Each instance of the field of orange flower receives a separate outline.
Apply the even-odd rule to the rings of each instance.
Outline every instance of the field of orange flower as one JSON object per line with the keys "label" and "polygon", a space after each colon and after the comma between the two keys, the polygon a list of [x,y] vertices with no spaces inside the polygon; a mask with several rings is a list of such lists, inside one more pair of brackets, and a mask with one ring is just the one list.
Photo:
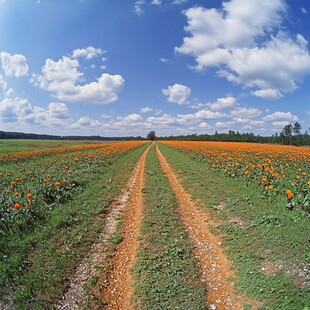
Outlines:
{"label": "field of orange flower", "polygon": [[50,210],[59,204],[71,199],[76,192],[81,190],[85,184],[90,182],[94,178],[100,167],[108,165],[125,152],[141,145],[144,142],[119,142],[117,143],[80,145],[73,146],[50,148],[39,150],[10,153],[0,155],[0,161],[1,165],[0,174],[0,234],[4,235],[8,231],[14,228],[23,229],[32,225],[36,220],[46,216]]}
{"label": "field of orange flower", "polygon": [[271,200],[276,197],[285,197],[285,203],[284,207],[290,210],[298,208],[308,213],[310,212],[310,148],[304,147],[300,147],[258,144],[244,143],[218,142],[196,142],[174,141],[165,141],[163,143],[181,151],[193,158],[204,162],[209,165],[212,169],[224,174],[228,177],[234,178],[238,178],[248,184],[253,183],[261,192],[263,197]]}

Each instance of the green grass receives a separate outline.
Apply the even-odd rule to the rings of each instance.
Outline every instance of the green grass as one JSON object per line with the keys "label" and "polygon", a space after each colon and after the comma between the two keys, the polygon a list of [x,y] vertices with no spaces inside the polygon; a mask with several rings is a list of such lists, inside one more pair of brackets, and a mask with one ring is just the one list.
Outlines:
{"label": "green grass", "polygon": [[[221,173],[213,171],[209,166],[202,162],[193,159],[161,144],[160,148],[173,168],[180,176],[182,185],[189,190],[193,198],[200,201],[209,208],[212,215],[222,221],[222,225],[213,229],[214,233],[225,234],[223,244],[229,257],[233,261],[234,267],[238,277],[237,288],[241,292],[245,292],[247,296],[261,301],[260,309],[269,310],[275,309],[288,310],[304,309],[305,306],[310,305],[310,299],[309,282],[301,284],[305,278],[299,278],[295,271],[301,270],[305,274],[304,267],[309,266],[310,249],[309,244],[310,229],[309,220],[298,210],[290,211],[286,210],[282,200],[270,197],[264,200],[255,186],[248,186],[239,179],[234,179],[226,177]],[[269,274],[261,269],[269,265],[274,267]]]}
{"label": "green grass", "polygon": [[48,218],[38,223],[34,229],[17,233],[7,240],[5,246],[9,254],[0,258],[0,298],[9,295],[14,303],[14,309],[52,309],[54,304],[62,295],[69,277],[79,262],[87,253],[89,249],[100,233],[104,220],[93,221],[97,216],[104,212],[108,204],[126,184],[135,164],[147,146],[145,145],[123,155],[109,166],[101,168],[96,177],[82,192],[78,194],[68,203],[59,206],[53,210]]}
{"label": "green grass", "polygon": [[145,185],[143,191],[144,210],[143,215],[142,226],[140,234],[140,246],[135,264],[133,270],[136,284],[135,291],[135,299],[142,309],[206,309],[205,292],[203,286],[198,277],[197,267],[192,256],[190,247],[176,211],[177,207],[176,199],[160,166],[153,146],[150,150],[146,162]]}
{"label": "green grass", "polygon": [[91,144],[98,143],[98,141],[82,141],[60,140],[47,140],[25,139],[0,139],[0,153],[8,153],[13,152],[37,150],[39,149],[59,147],[67,146],[80,145]]}

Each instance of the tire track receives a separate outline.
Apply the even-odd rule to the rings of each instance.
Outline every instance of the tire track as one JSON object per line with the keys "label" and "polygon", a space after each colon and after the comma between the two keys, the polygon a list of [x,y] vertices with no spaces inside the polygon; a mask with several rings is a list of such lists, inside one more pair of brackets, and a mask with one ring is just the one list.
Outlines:
{"label": "tire track", "polygon": [[130,302],[134,292],[134,280],[130,270],[132,267],[137,254],[138,244],[138,238],[141,224],[143,203],[142,205],[142,192],[144,181],[144,170],[146,157],[150,146],[149,146],[139,161],[132,190],[129,199],[126,203],[124,210],[124,218],[121,229],[123,240],[118,246],[110,261],[109,270],[103,284],[101,298],[105,308],[110,310],[117,309],[131,310],[135,306]]}
{"label": "tire track", "polygon": [[207,292],[206,297],[209,305],[209,309],[226,310],[232,310],[243,309],[241,302],[238,299],[233,287],[234,283],[227,279],[235,277],[231,269],[231,263],[224,254],[220,245],[220,239],[211,233],[207,222],[205,221],[210,217],[207,212],[197,208],[195,204],[191,199],[189,194],[185,191],[156,144],[156,151],[162,168],[168,178],[170,184],[176,196],[179,206],[178,211],[191,243],[193,247],[193,252],[199,266],[201,275],[201,280],[205,283]]}

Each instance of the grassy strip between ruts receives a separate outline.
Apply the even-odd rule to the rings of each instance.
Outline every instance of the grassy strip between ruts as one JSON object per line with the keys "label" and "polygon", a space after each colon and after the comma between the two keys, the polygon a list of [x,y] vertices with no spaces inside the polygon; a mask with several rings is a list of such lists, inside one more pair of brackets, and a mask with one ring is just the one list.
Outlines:
{"label": "grassy strip between ruts", "polygon": [[87,253],[90,246],[94,243],[101,230],[104,220],[100,218],[100,214],[104,213],[108,203],[122,190],[134,168],[135,164],[145,149],[146,145],[126,153],[108,167],[104,167],[99,171],[96,179],[71,201],[54,209],[49,218],[44,222],[40,223],[36,229],[32,231],[21,233],[13,238],[9,245],[11,249],[10,258],[10,265],[6,265],[5,261],[1,261],[1,267],[10,271],[10,279],[5,280],[10,283],[12,287],[1,288],[1,295],[9,295],[14,305],[14,309],[53,309],[53,305],[61,296],[65,288],[67,280],[77,264]]}
{"label": "grassy strip between ruts", "polygon": [[178,204],[166,177],[161,169],[153,146],[150,150],[146,160],[145,177],[145,183],[143,201],[144,207],[138,254],[133,270],[135,279],[135,294],[134,298],[142,309],[206,309],[205,292],[203,286],[198,277],[198,271],[187,240],[185,232],[179,220],[176,209]]}
{"label": "grassy strip between ruts", "polygon": [[237,288],[241,291],[246,293],[248,297],[262,301],[253,308],[268,310],[278,309],[285,310],[305,310],[310,303],[309,282],[309,248],[310,225],[307,218],[297,212],[289,212],[282,206],[266,200],[262,200],[258,190],[253,186],[247,186],[240,180],[228,178],[213,171],[203,162],[197,161],[166,146],[160,144],[160,148],[172,167],[178,174],[184,187],[190,191],[193,198],[210,207],[211,214],[223,223],[219,226],[214,228],[214,233],[224,234],[223,245],[233,262],[238,277]]}

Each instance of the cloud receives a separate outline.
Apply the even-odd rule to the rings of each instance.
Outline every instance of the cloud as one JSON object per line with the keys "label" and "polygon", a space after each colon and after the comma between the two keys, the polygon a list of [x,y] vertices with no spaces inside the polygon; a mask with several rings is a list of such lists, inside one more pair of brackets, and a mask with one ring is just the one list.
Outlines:
{"label": "cloud", "polygon": [[247,108],[248,107],[238,107],[229,113],[234,117],[249,118],[255,118],[260,115],[261,115],[262,111],[259,110],[259,109],[251,107]]}
{"label": "cloud", "polygon": [[263,120],[267,122],[282,121],[288,121],[286,122],[294,121],[298,121],[298,117],[290,112],[283,112],[277,111],[262,118]]}
{"label": "cloud", "polygon": [[198,127],[202,129],[212,129],[212,126],[211,126],[205,122],[201,122]]}
{"label": "cloud", "polygon": [[153,109],[149,107],[143,107],[145,108],[141,108],[140,111],[142,113],[149,113],[153,111]]}
{"label": "cloud", "polygon": [[217,119],[225,116],[225,115],[219,112],[215,112],[205,109],[203,110],[197,111],[196,113],[190,114],[178,114],[177,116],[182,119],[189,121],[196,120],[206,120]]}
{"label": "cloud", "polygon": [[302,6],[301,11],[302,13],[306,15],[308,14],[308,11],[303,7]]}
{"label": "cloud", "polygon": [[142,15],[144,12],[143,7],[145,3],[145,1],[143,0],[139,0],[135,2],[133,10],[137,15]]}
{"label": "cloud", "polygon": [[276,129],[284,129],[282,128],[289,124],[289,122],[285,121],[274,121],[273,123],[272,121],[272,126]]}
{"label": "cloud", "polygon": [[87,59],[88,60],[93,59],[91,58],[97,57],[107,52],[100,49],[101,48],[96,48],[92,46],[90,46],[85,49],[75,49],[72,53],[72,57],[75,58],[83,57]]}
{"label": "cloud", "polygon": [[85,116],[80,118],[70,127],[77,129],[88,129],[88,130],[92,128],[97,128],[102,126],[102,124],[100,121],[96,120],[94,120],[88,117],[89,116]]}
{"label": "cloud", "polygon": [[181,46],[175,48],[176,52],[193,56],[197,64],[192,68],[198,71],[202,71],[212,67],[218,68],[218,77],[225,77],[228,81],[267,91],[274,89],[280,94],[294,91],[297,87],[297,83],[302,82],[304,76],[310,73],[310,56],[307,47],[308,43],[300,33],[295,36],[283,31],[282,23],[286,12],[286,6],[284,0],[231,0],[222,4],[222,9],[208,9],[201,7],[194,7],[184,11],[188,23],[185,29],[189,36],[185,37]]}
{"label": "cloud", "polygon": [[215,126],[219,128],[226,128],[226,129],[231,127],[231,123],[229,122],[216,122]]}
{"label": "cloud", "polygon": [[[34,74],[32,77],[31,82],[42,89],[50,91],[58,99],[62,101],[79,102],[88,103],[105,104],[118,100],[118,92],[124,87],[124,79],[119,75],[111,75],[107,73],[103,74],[95,81],[81,85],[80,83],[84,81],[83,73],[79,71],[80,65],[78,59],[65,56],[57,61],[47,59],[44,66],[42,68],[42,75]],[[94,57],[95,54],[83,49],[75,50],[77,55],[85,57]]]}
{"label": "cloud", "polygon": [[68,109],[64,103],[56,103],[58,102],[51,103],[45,108],[37,106],[33,106],[29,101],[23,98],[16,97],[14,98],[7,98],[3,99],[0,103],[0,123],[26,125],[28,124],[33,125],[39,125],[45,128],[48,127],[59,126],[63,127],[67,125],[66,120],[70,119]]}
{"label": "cloud", "polygon": [[155,117],[153,116],[149,117],[146,119],[146,123],[148,123],[152,125],[156,125],[160,126],[164,128],[175,127],[181,126],[186,124],[186,121],[183,119],[178,118],[174,116],[168,114],[164,114],[161,116]]}
{"label": "cloud", "polygon": [[234,108],[235,106],[236,108],[237,103],[236,99],[233,97],[229,96],[229,97],[222,98],[218,98],[216,102],[207,104],[207,105],[211,110],[216,111],[226,111]]}
{"label": "cloud", "polygon": [[161,57],[159,60],[159,61],[164,63],[168,62],[168,59]]}
{"label": "cloud", "polygon": [[138,114],[134,113],[135,114],[131,114],[124,117],[118,117],[117,120],[126,122],[131,123],[135,122],[140,121],[142,120],[142,116]]}
{"label": "cloud", "polygon": [[162,93],[167,97],[167,101],[172,103],[176,103],[180,105],[183,105],[188,103],[188,99],[191,94],[191,89],[188,87],[184,85],[180,84],[175,84],[171,86],[170,87],[169,85],[167,89],[162,89]]}
{"label": "cloud", "polygon": [[1,74],[0,75],[0,98],[3,97],[8,97],[12,95],[13,93],[13,89],[11,88],[8,89],[8,86],[5,80]]}
{"label": "cloud", "polygon": [[260,97],[264,99],[278,99],[284,96],[282,94],[279,90],[275,89],[262,89],[260,90],[254,91],[251,93],[255,96]]}
{"label": "cloud", "polygon": [[189,0],[173,0],[172,3],[173,4],[181,4],[186,2]]}
{"label": "cloud", "polygon": [[161,0],[152,0],[152,2],[151,3],[155,5],[161,5],[162,1],[161,3]]}
{"label": "cloud", "polygon": [[6,76],[10,77],[15,76],[16,78],[21,77],[27,74],[29,68],[26,62],[26,58],[24,55],[18,54],[11,55],[11,54],[4,52],[0,52],[0,57],[2,64],[2,69],[3,69]]}

